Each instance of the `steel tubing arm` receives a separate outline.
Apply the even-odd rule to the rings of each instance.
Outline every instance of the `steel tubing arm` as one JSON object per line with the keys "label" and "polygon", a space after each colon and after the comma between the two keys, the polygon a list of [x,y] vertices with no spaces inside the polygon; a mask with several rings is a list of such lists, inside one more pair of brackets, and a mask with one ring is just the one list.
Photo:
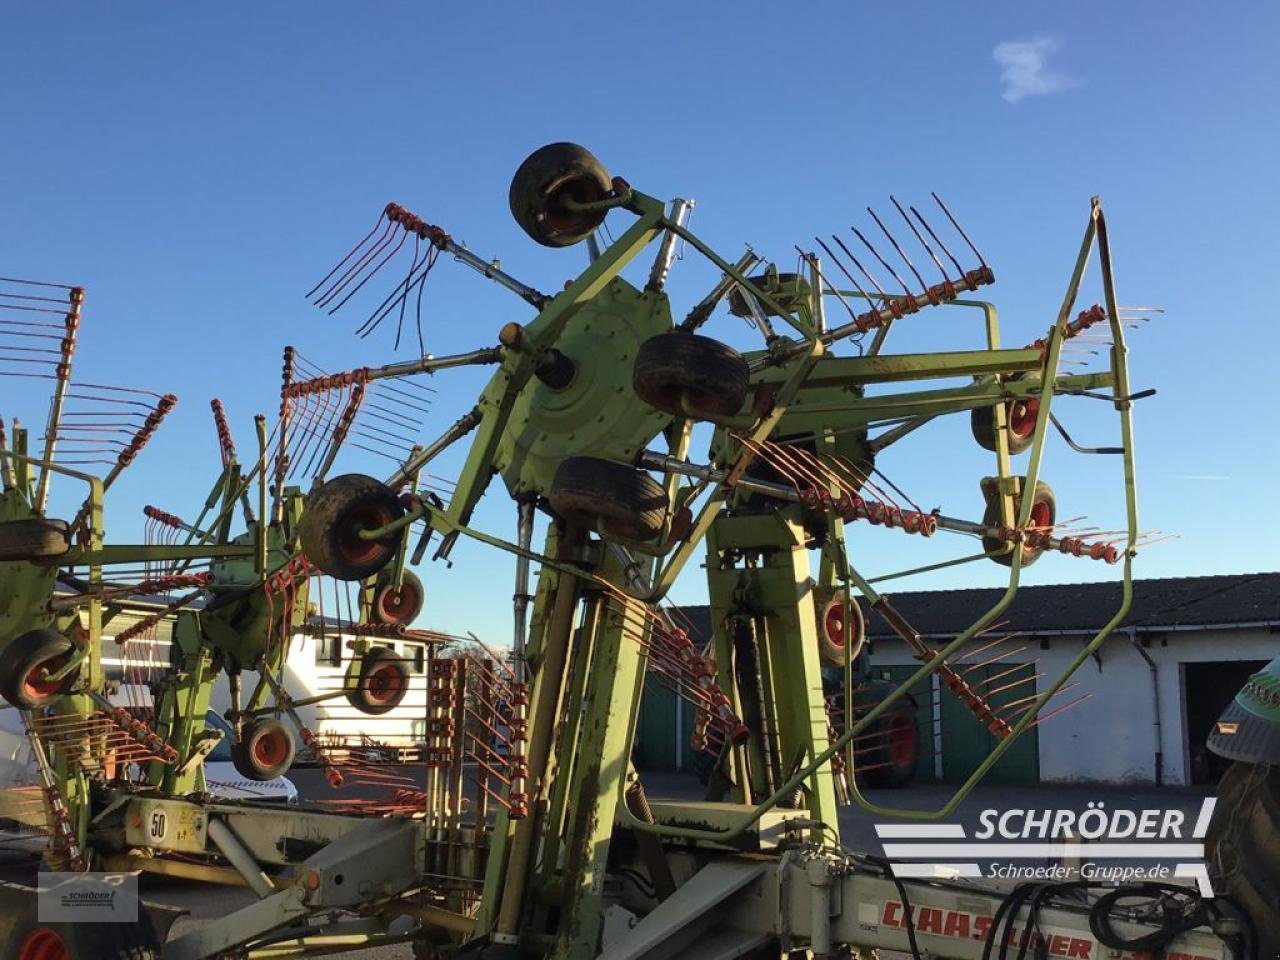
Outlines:
{"label": "steel tubing arm", "polygon": [[386,485],[394,490],[399,488],[404,482],[414,475],[446,448],[469,433],[481,422],[482,416],[481,408],[477,406],[460,418],[439,437],[436,441],[421,449],[387,479]]}
{"label": "steel tubing arm", "polygon": [[405,361],[374,368],[365,368],[365,375],[368,380],[410,376],[422,373],[433,373],[439,370],[468,365],[484,365],[500,363],[502,359],[502,351],[500,347],[490,347],[464,353],[438,357],[427,355],[417,360]]}
{"label": "steel tubing arm", "polygon": [[446,238],[441,247],[461,262],[514,293],[536,308],[541,309],[551,298],[547,295],[505,273],[493,263],[485,261],[464,247],[460,246],[450,238]]}
{"label": "steel tubing arm", "polygon": [[207,829],[209,837],[232,865],[238,871],[255,894],[264,899],[277,891],[266,874],[230,826],[217,817],[209,817]]}

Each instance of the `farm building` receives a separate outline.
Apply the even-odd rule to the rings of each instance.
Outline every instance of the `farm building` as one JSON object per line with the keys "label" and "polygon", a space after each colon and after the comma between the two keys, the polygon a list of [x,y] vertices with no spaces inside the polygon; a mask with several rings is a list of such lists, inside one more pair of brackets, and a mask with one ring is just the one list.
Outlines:
{"label": "farm building", "polygon": [[[1073,686],[1063,691],[1045,712],[1080,701],[1024,733],[992,771],[993,783],[1074,782],[1142,783],[1176,786],[1215,782],[1224,763],[1203,748],[1214,721],[1249,675],[1280,653],[1280,572],[1135,581],[1134,605],[1127,619],[1072,678]],[[1000,677],[1021,662],[1027,681],[1003,698],[1020,701],[1064,669],[1120,605],[1119,582],[1023,587],[995,631],[973,644],[975,650],[999,635],[1011,635],[999,663],[984,666],[982,653],[968,660],[966,681],[989,692],[1005,686]],[[993,738],[937,680],[912,690],[918,704],[922,745],[917,780],[963,780],[993,748]],[[892,603],[933,647],[942,647],[1001,599],[1002,588],[893,593]],[[693,761],[688,745],[694,709],[650,679],[638,727],[637,761],[652,769],[684,768]],[[920,667],[903,642],[873,613],[867,619],[871,677],[901,682]],[[710,630],[707,607],[684,608],[706,637]]]}

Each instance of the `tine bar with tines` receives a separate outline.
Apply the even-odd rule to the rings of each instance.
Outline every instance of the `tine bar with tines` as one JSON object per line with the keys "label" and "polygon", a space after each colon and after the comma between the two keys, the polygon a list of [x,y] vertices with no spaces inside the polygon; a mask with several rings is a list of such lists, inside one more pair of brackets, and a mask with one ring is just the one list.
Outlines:
{"label": "tine bar with tines", "polygon": [[[902,294],[890,294],[841,237],[832,235],[830,244],[815,236],[815,241],[853,288],[854,295],[874,303],[869,309],[855,316],[846,324],[833,328],[819,337],[827,345],[845,337],[884,327],[901,317],[917,312],[925,306],[935,306],[955,300],[963,293],[994,283],[994,273],[958,222],[935,193],[935,201],[955,230],[978,260],[978,266],[966,270],[938,234],[913,205],[910,209],[916,220],[932,240],[932,245],[906,214],[895,197],[890,200],[911,229],[912,234],[943,276],[940,282],[928,284],[912,262],[903,246],[873,209],[866,208],[877,228],[886,238],[919,286],[913,289],[861,230],[853,226],[850,231],[903,290]],[[947,269],[935,250],[935,245],[954,267],[954,277]],[[826,280],[832,293],[836,287]]]}
{"label": "tine bar with tines", "polygon": [[404,277],[374,309],[356,333],[366,337],[394,312],[397,316],[396,345],[400,342],[409,297],[415,297],[415,314],[420,350],[425,354],[421,323],[421,300],[426,281],[441,252],[447,252],[459,261],[515,293],[539,310],[551,298],[506,274],[494,264],[485,261],[454,241],[445,230],[430,223],[398,204],[389,202],[370,232],[305,295],[310,301],[334,314],[404,249],[409,237],[413,237],[413,253]]}

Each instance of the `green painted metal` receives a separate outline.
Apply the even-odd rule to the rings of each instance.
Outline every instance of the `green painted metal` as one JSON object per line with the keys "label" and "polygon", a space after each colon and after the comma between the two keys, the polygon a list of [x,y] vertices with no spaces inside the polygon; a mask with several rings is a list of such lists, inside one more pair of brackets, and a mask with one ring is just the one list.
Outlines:
{"label": "green painted metal", "polygon": [[[755,749],[735,757],[736,782],[754,786],[756,795],[748,796],[740,787],[738,793],[745,803],[767,794],[762,785],[778,781],[828,746],[828,719],[824,703],[816,632],[818,619],[813,600],[806,532],[798,507],[788,507],[772,513],[719,518],[707,539],[707,569],[713,640],[721,689],[735,691],[738,716],[744,716],[744,694],[734,668],[737,658],[726,629],[736,618],[748,617],[759,625],[755,645],[769,717],[761,718],[774,729],[765,741],[774,758],[767,757],[755,737],[750,745]],[[813,820],[828,824],[835,822],[837,808],[830,765],[812,769],[804,782],[805,804]]]}
{"label": "green painted metal", "polygon": [[[567,455],[588,456],[619,462],[631,462],[670,419],[665,413],[636,405],[630,384],[632,364],[640,345],[652,336],[670,329],[673,323],[666,295],[636,289],[617,276],[565,319],[555,341],[555,348],[574,361],[574,379],[560,390],[532,378],[511,405],[509,417],[492,459],[512,497],[547,493],[556,469]],[[539,323],[526,327],[524,336],[537,337]],[[504,373],[499,373],[490,385],[501,383]]]}
{"label": "green painted metal", "polygon": [[[944,781],[955,783],[963,783],[995,749],[1000,741],[952,696],[942,696],[941,701],[941,745]],[[1039,755],[1037,730],[1033,728],[1017,738],[1013,745],[987,773],[985,782],[998,784],[1035,785],[1039,777]],[[971,684],[978,685],[988,682],[1013,666],[1013,662],[1003,662],[998,666],[984,666],[975,668],[965,676]],[[1019,693],[1004,697],[1005,701],[1031,695],[1035,689],[1019,688]]]}
{"label": "green painted metal", "polygon": [[618,806],[625,804],[619,784],[625,779],[645,666],[644,645],[649,627],[642,604],[628,602],[622,610],[612,608],[596,621],[592,660],[583,705],[587,717],[578,740],[565,820],[563,860],[557,872],[562,874],[565,898],[557,926],[558,934],[549,956],[563,960],[593,955],[598,949],[605,911],[604,880]]}
{"label": "green painted metal", "polygon": [[[920,667],[895,669],[896,688],[833,740],[829,736],[816,632],[815,583],[807,553],[818,530],[827,538],[815,582],[821,592],[841,587],[876,603],[881,594],[846,555],[844,523],[829,510],[779,499],[762,508],[737,485],[749,477],[764,441],[809,434],[819,449],[870,464],[873,452],[932,417],[991,406],[996,426],[995,477],[1002,525],[1024,532],[1031,520],[1031,498],[1018,495],[1036,484],[1053,398],[1077,390],[1111,389],[1121,426],[1127,526],[1122,605],[1061,677],[1045,687],[1005,740],[985,746],[951,799],[937,811],[897,810],[872,804],[853,786],[855,802],[878,816],[946,817],[979,780],[1035,749],[1029,724],[1128,611],[1137,530],[1136,489],[1126,352],[1116,309],[1105,225],[1096,202],[1064,301],[1044,349],[1001,350],[995,308],[983,302],[961,302],[983,312],[987,349],[897,356],[882,352],[889,323],[880,326],[867,356],[832,356],[817,265],[811,261],[813,283],[766,289],[759,298],[799,339],[778,336],[762,321],[766,349],[750,355],[751,391],[745,410],[716,427],[707,482],[693,489],[672,469],[662,479],[671,506],[697,508],[682,536],[674,537],[670,515],[661,535],[620,555],[582,530],[553,523],[541,553],[470,527],[472,513],[494,475],[501,475],[510,496],[528,501],[549,492],[557,466],[571,455],[631,464],[666,430],[676,460],[688,454],[693,408],[674,418],[640,403],[631,384],[631,363],[644,340],[675,328],[665,293],[630,286],[619,273],[657,238],[679,236],[739,285],[748,279],[665,211],[664,204],[617,181],[607,205],[625,207],[637,220],[558,295],[535,299],[536,318],[502,331],[497,368],[456,440],[475,430],[455,491],[447,506],[411,501],[404,518],[360,536],[400,538],[390,569],[397,583],[404,572],[407,528],[420,519],[445,538],[438,557],[462,534],[541,563],[524,661],[533,680],[529,701],[527,754],[484,846],[489,856],[473,932],[502,944],[568,960],[596,956],[604,917],[604,877],[616,826],[678,842],[733,843],[776,806],[803,808],[811,841],[822,846],[839,818],[830,760],[843,750],[856,773],[855,738],[910,692],[931,688],[931,673],[1004,614],[1020,583],[1021,550],[1012,541],[1008,583],[999,601]],[[181,662],[160,687],[158,730],[182,758],[188,756],[201,729],[214,673],[221,666],[261,671],[246,712],[266,712],[291,634],[307,612],[305,589],[285,609],[276,608],[263,587],[297,560],[296,529],[306,501],[298,491],[276,492],[282,508],[267,517],[266,425],[258,419],[258,458],[246,475],[228,462],[183,542],[166,548],[102,544],[101,483],[90,478],[88,541],[57,562],[89,565],[91,585],[100,586],[104,564],[213,558],[212,603],[177,615],[173,641]],[[705,550],[716,680],[749,732],[727,755],[734,799],[745,805],[714,828],[649,821],[624,799],[654,609],[696,554]],[[1059,375],[1064,333],[1090,251],[1097,245],[1115,348],[1105,374]],[[0,567],[0,600],[18,590],[27,605],[0,625],[35,623],[52,584],[52,568],[25,563],[7,582]],[[1004,400],[1034,396],[1040,407],[1022,481],[1011,470]],[[163,793],[186,793],[203,788],[200,766],[179,769],[156,762],[147,775]],[[85,776],[56,758],[82,841],[91,807]],[[0,520],[30,510],[30,465],[23,436],[14,451],[20,494],[0,501]],[[85,683],[99,685],[103,603],[88,603]],[[865,395],[864,386],[969,377],[973,383]],[[258,517],[241,536],[231,536],[232,517],[257,482]],[[562,357],[573,365],[569,382],[550,386],[546,372]],[[846,710],[853,716],[854,664],[845,662]],[[940,517],[942,527],[980,534],[987,528]],[[397,476],[401,481],[427,461],[424,449]],[[78,693],[64,707],[86,706]],[[873,440],[874,425],[890,429]]]}

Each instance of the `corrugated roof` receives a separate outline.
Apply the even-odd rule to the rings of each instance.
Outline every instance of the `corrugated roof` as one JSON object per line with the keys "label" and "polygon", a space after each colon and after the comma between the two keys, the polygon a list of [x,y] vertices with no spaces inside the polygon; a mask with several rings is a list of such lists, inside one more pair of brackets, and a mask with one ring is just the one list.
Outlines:
{"label": "corrugated roof", "polygon": [[[1280,624],[1280,572],[1135,580],[1133,607],[1124,625],[1142,631],[1247,623]],[[1020,587],[1011,606],[999,618],[1005,629],[1028,632],[1092,632],[1103,626],[1120,604],[1122,586],[1118,581]],[[893,592],[887,585],[882,592],[914,628],[924,635],[954,635],[972,624],[977,617],[1000,599],[1004,588]],[[872,638],[893,635],[882,619],[872,614],[867,629]],[[683,608],[700,629],[709,626],[707,607]]]}

